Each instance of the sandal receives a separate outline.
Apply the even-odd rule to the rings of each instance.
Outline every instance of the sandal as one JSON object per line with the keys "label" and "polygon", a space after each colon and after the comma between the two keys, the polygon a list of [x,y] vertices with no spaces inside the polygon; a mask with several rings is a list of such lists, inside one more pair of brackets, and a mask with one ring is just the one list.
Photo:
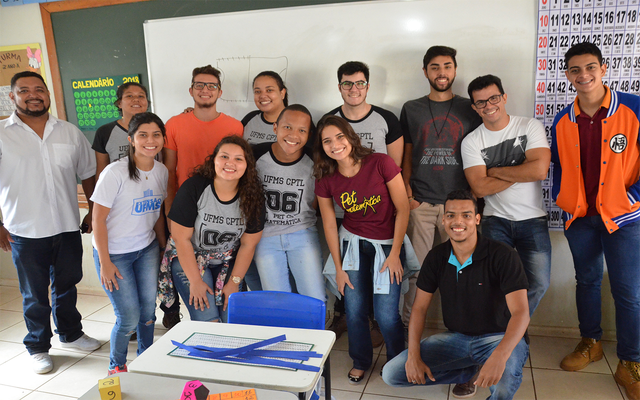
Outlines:
{"label": "sandal", "polygon": [[360,383],[363,379],[365,374],[365,371],[362,372],[362,375],[356,375],[352,374],[352,371],[356,368],[352,368],[349,372],[348,375],[349,383],[352,384],[356,384]]}

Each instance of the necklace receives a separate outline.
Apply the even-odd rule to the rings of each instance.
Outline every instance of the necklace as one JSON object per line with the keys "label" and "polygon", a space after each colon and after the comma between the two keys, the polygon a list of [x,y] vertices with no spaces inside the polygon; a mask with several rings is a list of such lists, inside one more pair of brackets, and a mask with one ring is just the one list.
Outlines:
{"label": "necklace", "polygon": [[339,169],[340,173],[345,177],[347,178],[351,178],[357,174],[359,172],[361,164],[360,162],[359,162],[354,165],[354,171],[349,174],[346,173]]}
{"label": "necklace", "polygon": [[435,117],[432,111],[431,104],[431,99],[428,99],[428,106],[430,113],[432,117],[432,121],[434,128],[435,131],[438,137],[439,138],[447,122],[449,114],[453,104],[454,95],[451,99],[450,101],[450,105],[440,130],[439,131],[435,123]]}

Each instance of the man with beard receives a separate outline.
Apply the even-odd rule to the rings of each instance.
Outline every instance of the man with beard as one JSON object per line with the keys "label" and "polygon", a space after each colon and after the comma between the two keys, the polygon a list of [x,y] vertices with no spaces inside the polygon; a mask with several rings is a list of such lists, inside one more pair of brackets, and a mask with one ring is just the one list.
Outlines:
{"label": "man with beard", "polygon": [[211,154],[221,139],[230,135],[243,136],[243,127],[241,122],[216,110],[216,104],[222,93],[220,78],[220,71],[210,65],[193,69],[191,85],[189,92],[194,100],[194,107],[193,112],[179,114],[168,120],[166,124],[166,141],[163,151],[163,161],[169,172],[169,177],[167,195],[165,202],[165,214],[168,214],[177,190],[186,179],[196,166],[204,163],[205,158]]}
{"label": "man with beard", "polygon": [[[470,100],[453,94],[451,89],[456,76],[456,49],[444,46],[433,46],[427,50],[423,60],[423,72],[430,85],[429,95],[405,103],[401,111],[400,122],[403,130],[405,146],[402,170],[411,210],[407,232],[421,264],[434,245],[444,242],[448,238],[442,223],[446,195],[455,189],[466,189],[468,185],[463,171],[460,150],[462,138],[481,124],[482,120],[472,109]],[[403,322],[407,327],[416,291],[417,274],[409,279],[409,291],[405,294],[402,313]],[[458,385],[454,390],[454,395],[472,395],[471,387],[466,389]]]}
{"label": "man with beard", "polygon": [[[204,163],[206,157],[211,154],[222,138],[231,135],[243,136],[243,127],[241,122],[227,115],[217,111],[216,104],[222,93],[219,70],[208,65],[193,69],[191,85],[189,92],[194,100],[194,107],[193,112],[179,114],[169,119],[166,124],[166,139],[163,150],[163,161],[169,172],[167,195],[164,206],[166,216],[168,214],[178,189],[196,167]],[[174,292],[175,301],[171,305],[161,304],[160,308],[165,314],[163,318],[163,324],[168,330],[180,322],[179,296]],[[167,224],[170,231],[170,224],[168,219]]]}
{"label": "man with beard", "polygon": [[[0,207],[4,220],[0,225],[0,249],[11,252],[18,276],[20,291],[23,298],[23,315],[28,332],[23,341],[31,357],[34,372],[44,374],[53,370],[53,363],[48,353],[52,336],[50,318],[52,314],[62,347],[91,351],[100,348],[99,342],[83,333],[80,314],[76,307],[77,295],[76,284],[82,279],[82,242],[79,227],[80,223],[77,195],[77,175],[81,180],[86,195],[89,199],[94,189],[96,164],[93,152],[87,139],[76,127],[49,114],[50,101],[49,92],[41,75],[26,71],[12,76],[9,97],[17,109],[9,118],[0,123]],[[90,232],[91,211],[83,220]],[[49,302],[49,284],[51,284],[51,306]]]}

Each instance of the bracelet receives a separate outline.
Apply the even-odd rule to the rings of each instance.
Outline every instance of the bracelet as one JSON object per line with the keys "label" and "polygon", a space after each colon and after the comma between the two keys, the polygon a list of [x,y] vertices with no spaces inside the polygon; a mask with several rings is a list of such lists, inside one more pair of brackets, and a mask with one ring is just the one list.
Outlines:
{"label": "bracelet", "polygon": [[409,196],[408,198],[409,202],[413,200],[414,200],[414,196]]}

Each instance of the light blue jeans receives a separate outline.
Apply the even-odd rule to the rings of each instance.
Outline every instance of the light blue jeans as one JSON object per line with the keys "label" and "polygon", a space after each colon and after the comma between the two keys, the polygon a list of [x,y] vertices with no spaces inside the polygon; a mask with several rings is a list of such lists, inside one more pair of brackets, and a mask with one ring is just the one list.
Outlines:
{"label": "light blue jeans", "polygon": [[[189,304],[190,292],[190,284],[186,274],[181,265],[177,256],[172,261],[171,268],[173,281],[177,290],[189,312],[191,321],[203,321],[226,322],[227,313],[223,310],[223,306],[216,306],[215,301],[215,295],[207,293],[207,298],[209,303],[209,307],[202,310],[196,308],[191,304]],[[213,290],[215,290],[215,284],[218,275],[223,265],[206,268],[202,277],[203,281]],[[227,277],[231,274],[231,267]]]}
{"label": "light blue jeans", "polygon": [[[430,369],[435,379],[434,383],[426,377],[426,385],[458,383],[465,383],[469,381],[489,357],[503,338],[504,334],[489,334],[478,336],[470,336],[455,332],[447,331],[423,339],[420,344],[421,358]],[[521,385],[523,366],[529,355],[529,347],[523,337],[516,346],[507,361],[501,380],[496,385],[489,387],[491,394],[488,400],[511,400]],[[407,380],[405,366],[408,356],[407,349],[386,364],[383,369],[382,378],[389,386],[415,386]]]}
{"label": "light blue jeans", "polygon": [[323,266],[322,255],[317,228],[313,226],[293,233],[267,237],[262,237],[256,248],[254,258],[259,272],[263,290],[292,292],[289,276],[289,269],[294,278],[298,293],[326,301],[326,293],[324,279],[322,272]]}
{"label": "light blue jeans", "polygon": [[[112,292],[103,287],[111,302],[116,316],[116,322],[110,336],[110,360],[109,369],[113,369],[117,366],[121,367],[126,364],[126,358],[130,336],[137,330],[137,339],[138,343],[137,356],[153,344],[154,334],[155,313],[160,257],[158,242],[154,240],[150,245],[141,250],[123,254],[110,254],[111,261],[118,269],[123,278],[118,280],[119,289]],[[100,263],[97,250],[93,248],[94,261],[99,276],[100,274]]]}

